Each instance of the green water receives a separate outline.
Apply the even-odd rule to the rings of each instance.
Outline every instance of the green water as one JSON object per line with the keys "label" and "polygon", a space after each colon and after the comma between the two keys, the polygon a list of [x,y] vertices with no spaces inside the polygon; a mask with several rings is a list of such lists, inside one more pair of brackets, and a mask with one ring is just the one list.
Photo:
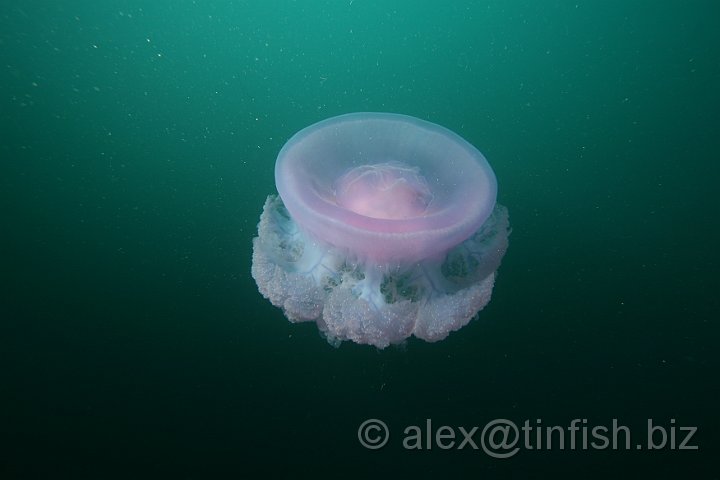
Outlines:
{"label": "green water", "polygon": [[[0,477],[5,478],[254,478],[307,477],[421,478],[463,476],[478,478],[717,478],[718,418],[718,214],[720,78],[720,7],[713,1],[598,1],[592,2],[360,0],[192,2],[179,0],[50,2],[6,0],[0,10],[0,208],[2,212],[2,301],[0,309]],[[437,344],[416,341],[382,351],[347,343],[335,350],[311,324],[292,325],[258,293],[250,274],[251,243],[265,197],[274,192],[273,165],[279,149],[294,132],[324,118],[355,111],[388,111],[412,115],[451,128],[479,148],[491,163],[499,180],[499,201],[509,208],[513,230],[491,303],[472,324]],[[611,425],[613,418],[633,429],[633,442],[643,439],[647,418],[663,425],[696,426],[695,450],[521,450],[510,459],[496,459],[479,450],[404,450],[404,427],[424,424],[429,417],[435,425],[481,427],[496,418],[565,426],[577,417],[592,425]],[[377,452],[360,446],[356,429],[367,418],[383,419],[391,431],[389,443]]]}

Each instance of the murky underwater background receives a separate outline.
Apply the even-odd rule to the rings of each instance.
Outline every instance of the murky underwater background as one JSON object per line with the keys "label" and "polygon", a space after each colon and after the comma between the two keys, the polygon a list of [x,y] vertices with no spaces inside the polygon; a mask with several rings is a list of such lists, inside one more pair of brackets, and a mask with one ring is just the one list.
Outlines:
{"label": "murky underwater background", "polygon": [[[455,475],[479,477],[660,477],[719,478],[712,454],[718,447],[718,244],[720,9],[715,2],[598,1],[594,2],[350,0],[41,2],[8,0],[0,11],[0,208],[2,212],[2,300],[0,312],[0,474],[4,478],[203,478],[267,476],[422,478]],[[479,148],[492,164],[499,181],[499,202],[508,206],[513,230],[491,303],[472,324],[435,345],[411,339],[404,347],[382,350],[346,343],[336,350],[319,335],[314,324],[292,325],[259,294],[250,274],[251,243],[266,195],[275,192],[273,169],[278,150],[293,133],[324,118],[354,111],[384,111],[408,114],[449,127]],[[567,426],[576,417],[592,425],[611,425],[614,418],[644,438],[648,418],[660,425],[697,426],[696,450],[521,450],[509,459],[496,459],[480,450],[404,450],[403,429],[431,418],[434,426],[482,427],[494,419]],[[384,420],[391,432],[387,446],[374,452],[360,446],[357,427],[369,417]]]}

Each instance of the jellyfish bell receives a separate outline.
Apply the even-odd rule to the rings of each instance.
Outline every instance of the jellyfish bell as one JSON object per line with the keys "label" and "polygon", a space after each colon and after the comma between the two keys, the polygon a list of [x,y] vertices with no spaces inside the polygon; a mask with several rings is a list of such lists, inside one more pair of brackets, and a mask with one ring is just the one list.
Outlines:
{"label": "jellyfish bell", "polygon": [[332,343],[347,340],[384,347],[413,335],[429,341],[439,340],[468,323],[489,301],[497,269],[508,245],[508,216],[505,208],[496,204],[497,182],[490,165],[478,150],[456,134],[440,126],[408,116],[384,113],[355,113],[327,119],[298,132],[282,147],[275,165],[275,179],[280,198],[271,195],[266,202],[254,242],[252,274],[262,294],[282,310],[291,321],[314,321]]}
{"label": "jellyfish bell", "polygon": [[401,260],[420,260],[459,244],[477,230],[489,216],[494,206],[497,189],[494,173],[481,153],[466,141],[443,127],[411,117],[394,114],[360,113],[334,117],[306,128],[291,138],[282,149],[276,162],[275,179],[280,196],[294,220],[319,239],[364,257],[384,261],[394,258]]}

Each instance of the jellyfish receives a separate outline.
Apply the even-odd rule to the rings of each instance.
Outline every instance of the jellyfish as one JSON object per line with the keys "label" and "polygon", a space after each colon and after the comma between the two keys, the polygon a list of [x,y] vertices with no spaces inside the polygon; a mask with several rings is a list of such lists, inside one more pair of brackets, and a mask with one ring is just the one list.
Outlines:
{"label": "jellyfish", "polygon": [[325,119],[294,134],[280,150],[275,166],[275,181],[279,196],[270,194],[265,203],[253,243],[252,275],[262,295],[283,311],[290,322],[314,322],[333,346],[347,340],[380,348],[401,343],[412,336],[431,342],[441,340],[470,322],[490,301],[497,270],[508,246],[509,224],[507,209],[496,203],[497,180],[486,158],[468,142],[444,127],[406,115],[387,113],[353,113]]}

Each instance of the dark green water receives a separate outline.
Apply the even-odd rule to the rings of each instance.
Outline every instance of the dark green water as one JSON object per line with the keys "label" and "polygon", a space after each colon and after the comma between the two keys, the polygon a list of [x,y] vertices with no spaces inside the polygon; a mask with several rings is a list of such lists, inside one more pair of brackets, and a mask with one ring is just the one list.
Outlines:
{"label": "dark green water", "polygon": [[[714,1],[668,2],[597,1],[593,2],[352,0],[195,2],[173,0],[106,2],[7,1],[0,10],[0,207],[2,211],[2,302],[0,308],[0,471],[2,478],[173,478],[342,477],[429,478],[461,475],[477,478],[717,478],[718,418],[719,205],[720,9]],[[324,118],[355,111],[388,111],[412,115],[446,126],[476,145],[491,162],[499,180],[499,201],[509,208],[513,231],[491,303],[472,324],[437,344],[416,341],[383,351],[347,343],[335,350],[308,324],[292,325],[259,294],[250,274],[251,242],[265,197],[274,191],[273,167],[277,151],[294,132]],[[632,449],[522,449],[510,459],[496,459],[480,450],[404,450],[403,429],[429,419],[436,425],[480,427],[497,418],[567,427],[574,418],[611,427],[613,417],[633,430]],[[656,424],[698,427],[693,450],[633,448],[645,438],[648,418]],[[392,432],[387,446],[375,452],[361,447],[356,429],[367,418],[382,419]]]}

